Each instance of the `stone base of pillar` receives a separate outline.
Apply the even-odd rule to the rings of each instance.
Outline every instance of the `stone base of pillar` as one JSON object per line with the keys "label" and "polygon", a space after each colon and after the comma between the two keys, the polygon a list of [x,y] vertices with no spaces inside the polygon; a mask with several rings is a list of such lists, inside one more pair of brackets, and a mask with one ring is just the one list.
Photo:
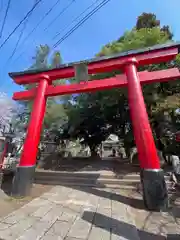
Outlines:
{"label": "stone base of pillar", "polygon": [[166,211],[168,207],[168,196],[167,189],[164,176],[164,173],[162,169],[143,169],[141,172],[140,177],[141,175],[141,180],[143,192],[143,198],[145,206],[148,210],[153,211]]}
{"label": "stone base of pillar", "polygon": [[18,166],[15,175],[13,179],[12,188],[12,193],[11,193],[13,197],[22,197],[29,196],[30,194],[33,182],[35,170],[35,166],[28,166],[26,167]]}
{"label": "stone base of pillar", "polygon": [[1,188],[3,180],[3,173],[1,169],[0,170],[0,188]]}

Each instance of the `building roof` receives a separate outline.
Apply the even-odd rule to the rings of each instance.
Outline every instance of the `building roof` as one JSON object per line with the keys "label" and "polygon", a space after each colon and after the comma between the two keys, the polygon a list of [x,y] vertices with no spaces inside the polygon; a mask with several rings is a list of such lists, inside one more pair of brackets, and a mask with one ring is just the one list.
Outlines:
{"label": "building roof", "polygon": [[177,43],[168,42],[170,43],[156,45],[152,47],[144,48],[141,49],[128,51],[124,52],[109,56],[98,57],[87,60],[76,62],[69,63],[65,64],[62,64],[55,68],[49,68],[33,70],[30,70],[18,72],[13,72],[9,73],[9,76],[13,78],[14,77],[32,74],[43,73],[56,69],[61,69],[65,68],[72,67],[81,63],[89,64],[90,63],[106,60],[110,59],[114,59],[130,55],[141,54],[152,51],[160,50],[161,49],[165,49],[169,48],[176,47],[180,50],[180,42],[175,42]]}

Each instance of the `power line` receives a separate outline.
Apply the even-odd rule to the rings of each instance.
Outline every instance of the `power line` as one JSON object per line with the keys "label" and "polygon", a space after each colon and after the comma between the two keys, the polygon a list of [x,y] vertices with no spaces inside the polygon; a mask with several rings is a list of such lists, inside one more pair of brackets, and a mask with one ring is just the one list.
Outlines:
{"label": "power line", "polygon": [[53,48],[56,48],[58,46],[66,39],[76,30],[81,26],[99,10],[109,2],[111,1],[109,0],[104,0],[89,13],[81,20],[72,28],[61,38],[53,45]]}
{"label": "power line", "polygon": [[67,6],[63,8],[61,12],[52,20],[44,30],[44,31],[48,30],[51,25],[66,11],[76,0],[71,0]]}
{"label": "power line", "polygon": [[64,31],[77,20],[86,12],[98,2],[101,0],[97,0],[94,2],[89,6],[82,12],[76,17],[72,20],[70,24],[69,24],[65,27],[52,38],[53,41],[55,38],[56,38]]}
{"label": "power line", "polygon": [[36,25],[26,37],[24,40],[22,45],[24,45],[24,44],[27,40],[35,31],[44,20],[53,10],[60,1],[61,0],[57,0],[55,3],[45,14]]}
{"label": "power line", "polygon": [[[88,10],[93,6],[99,1],[101,0],[97,0],[89,6],[81,13],[75,18],[72,20],[72,22],[61,31],[57,34],[56,35],[53,39],[56,38],[57,35],[59,35],[71,25],[72,25],[72,23],[76,21],[78,19]],[[14,61],[17,61],[25,52],[25,51],[21,53]]]}
{"label": "power line", "polygon": [[14,49],[12,53],[7,61],[6,65],[10,60],[11,60],[15,53],[21,39],[26,26],[26,22],[25,21],[24,26],[21,31],[18,39]]}
{"label": "power line", "polygon": [[[37,24],[32,30],[26,37],[23,42],[23,46],[26,41],[31,35],[39,26],[46,17],[50,14],[60,1],[61,0],[57,0],[53,5],[45,14]],[[26,21],[24,24],[24,28],[22,29],[16,45],[13,51],[13,52],[7,61],[6,66],[7,64],[13,57],[16,51],[22,36],[25,28],[26,26]],[[77,0],[74,0],[70,2],[70,4],[63,9],[58,16],[59,17],[61,17],[59,16],[65,12],[63,11],[66,11],[68,7],[70,7],[71,4],[75,1]],[[16,60],[20,58],[23,54],[25,52],[23,52]],[[29,17],[31,13],[32,15],[32,12],[31,12],[28,17]],[[28,20],[28,19],[29,18],[25,19]]]}
{"label": "power line", "polygon": [[[109,2],[111,1],[109,0],[104,0],[89,13],[82,19],[69,31],[60,39],[58,39],[60,40],[55,43],[57,44],[54,44],[53,49],[60,45],[64,40],[68,38],[71,34],[81,26],[99,10]],[[21,56],[23,54],[22,52]],[[18,59],[20,57],[19,55]]]}
{"label": "power line", "polygon": [[8,13],[10,8],[11,0],[8,0],[7,8],[6,9],[5,14],[2,25],[0,32],[0,39],[2,36],[5,25]]}
{"label": "power line", "polygon": [[[24,23],[23,27],[21,31],[18,39],[14,49],[12,53],[8,59],[6,63],[6,65],[10,62],[16,52],[17,49],[22,38],[24,32],[28,23],[29,19],[31,16],[33,12],[31,12],[31,13]],[[35,3],[33,4],[36,4],[37,0],[35,0]]]}
{"label": "power line", "polygon": [[[22,45],[24,45],[24,44],[26,41],[31,35],[39,26],[42,22],[52,11],[60,1],[61,0],[57,0],[56,2],[48,11],[42,18],[38,23],[32,30],[24,40]],[[72,0],[66,7],[62,9],[62,10],[54,20],[53,18],[53,20],[48,26],[53,24],[53,22],[63,14],[71,5],[74,1],[75,1],[77,0]],[[15,59],[16,61],[23,55],[25,51],[23,52]],[[46,31],[46,27],[45,29],[42,31]]]}
{"label": "power line", "polygon": [[110,1],[111,0],[104,0],[90,12],[82,19],[72,28],[61,38],[54,44],[53,48],[55,48],[59,45],[67,38],[76,30],[85,22],[92,16],[100,9]]}
{"label": "power line", "polygon": [[[20,33],[19,37],[17,41],[14,49],[12,53],[9,58],[8,58],[4,67],[5,68],[11,60],[13,57],[16,51],[20,41],[21,41],[21,39],[26,28],[27,24],[29,20],[29,19],[33,13],[33,12],[32,10],[28,16],[25,21],[22,29]],[[36,5],[39,1],[39,3],[42,1],[35,0],[33,7],[34,5],[38,6]],[[0,85],[0,87],[3,87],[4,83],[3,81],[3,84]]]}
{"label": "power line", "polygon": [[[86,21],[93,15],[101,8],[109,2],[111,0],[104,0],[98,5],[90,12],[82,19],[67,33],[55,44],[54,45],[52,50],[51,51],[56,47],[70,35],[77,29]],[[17,61],[25,52],[25,51],[21,53],[14,61]],[[87,7],[90,8],[90,7],[91,6]],[[83,13],[79,14],[82,15],[82,14]],[[80,16],[76,17],[79,18],[79,17]],[[98,2],[97,0],[96,2]],[[94,3],[95,5],[95,2]]]}
{"label": "power line", "polygon": [[18,39],[14,49],[12,53],[8,59],[6,63],[6,65],[10,62],[16,52],[17,49],[22,38],[24,32],[28,22],[27,20],[24,24],[24,25],[21,31]]}
{"label": "power line", "polygon": [[[57,0],[56,2],[48,11],[41,19],[37,24],[26,37],[23,42],[23,45],[30,36],[37,28],[41,23],[50,13],[53,9],[60,1],[61,0]],[[24,26],[20,33],[17,43],[11,55],[7,61],[6,66],[7,64],[13,57],[18,47],[20,41],[22,37],[24,32],[30,16],[26,19],[26,23],[25,21]],[[32,16],[32,11],[31,14]]]}
{"label": "power line", "polygon": [[16,31],[19,27],[29,16],[34,10],[42,0],[38,0],[31,9],[19,23],[14,29],[8,36],[0,46],[0,50],[2,48],[11,37]]}

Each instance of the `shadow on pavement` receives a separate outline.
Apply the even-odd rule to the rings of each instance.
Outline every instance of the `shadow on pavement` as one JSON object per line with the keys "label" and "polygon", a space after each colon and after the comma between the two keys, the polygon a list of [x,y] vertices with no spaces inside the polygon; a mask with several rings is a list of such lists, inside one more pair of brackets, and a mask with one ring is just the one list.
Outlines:
{"label": "shadow on pavement", "polygon": [[86,192],[100,197],[106,198],[123,203],[128,205],[134,208],[140,209],[144,209],[144,205],[143,200],[133,198],[125,196],[115,193],[105,191],[101,189],[101,190],[99,189],[87,187],[88,188],[80,187],[70,187],[77,190]]}
{"label": "shadow on pavement", "polygon": [[[88,211],[84,211],[83,216],[82,214],[82,219],[93,224],[96,227],[104,229],[108,231],[117,236],[122,237],[125,239],[132,240],[137,240],[138,238],[142,240],[176,240],[180,239],[180,236],[176,234],[169,234],[167,237],[151,233],[147,232],[146,231],[137,229],[137,231],[138,235],[136,237],[136,227],[131,224],[130,224],[111,218],[99,213],[96,213]],[[93,218],[93,223],[92,221]]]}

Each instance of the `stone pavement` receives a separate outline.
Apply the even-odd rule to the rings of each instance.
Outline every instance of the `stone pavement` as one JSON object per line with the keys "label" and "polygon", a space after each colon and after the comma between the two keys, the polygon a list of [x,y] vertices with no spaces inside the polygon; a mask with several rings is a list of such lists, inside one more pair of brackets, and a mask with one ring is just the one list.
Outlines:
{"label": "stone pavement", "polygon": [[[33,200],[19,209],[5,217],[0,219],[0,238],[4,240],[86,240],[140,240],[139,233],[135,226],[134,218],[132,214],[132,208],[124,196],[124,201],[121,201],[122,197],[117,191],[110,189],[96,189],[88,188],[74,189],[61,186],[55,186],[48,192]],[[155,235],[149,235],[152,236],[148,238],[148,232],[147,235],[143,235],[143,239],[166,239],[164,238],[155,238]]]}
{"label": "stone pavement", "polygon": [[[40,197],[33,200],[24,206],[4,218],[0,218],[0,237],[4,240],[34,240],[38,239],[45,240],[84,240],[90,240],[101,239],[106,240],[127,239],[134,240],[138,239],[138,233],[132,220],[130,223],[130,213],[127,205],[111,199],[112,192],[108,189],[102,191],[106,196],[102,197],[98,196],[93,193],[89,193],[92,189],[84,189],[83,191],[79,190],[60,186],[56,186]],[[101,191],[97,189],[91,191]]]}

